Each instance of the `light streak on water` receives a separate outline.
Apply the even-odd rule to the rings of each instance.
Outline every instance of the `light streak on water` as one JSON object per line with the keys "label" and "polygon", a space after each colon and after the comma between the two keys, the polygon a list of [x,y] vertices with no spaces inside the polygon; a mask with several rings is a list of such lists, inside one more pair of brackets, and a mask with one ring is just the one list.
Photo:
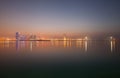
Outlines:
{"label": "light streak on water", "polygon": [[32,44],[33,45],[31,40],[30,45],[30,50],[31,52],[33,48]]}
{"label": "light streak on water", "polygon": [[88,44],[86,40],[85,43],[85,53],[88,49]]}

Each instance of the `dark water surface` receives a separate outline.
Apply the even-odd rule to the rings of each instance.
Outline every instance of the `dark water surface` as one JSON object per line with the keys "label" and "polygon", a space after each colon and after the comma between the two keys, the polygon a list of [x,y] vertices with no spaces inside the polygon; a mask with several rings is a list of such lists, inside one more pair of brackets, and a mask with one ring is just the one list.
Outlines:
{"label": "dark water surface", "polygon": [[120,41],[116,40],[118,41],[99,40],[93,41],[0,41],[0,60],[1,76],[9,78],[37,78],[35,77],[43,78],[45,77],[50,78],[54,77],[59,78],[67,77],[72,78],[80,77],[85,78],[102,78],[100,77],[107,78],[111,78],[111,77],[115,78],[120,77]]}

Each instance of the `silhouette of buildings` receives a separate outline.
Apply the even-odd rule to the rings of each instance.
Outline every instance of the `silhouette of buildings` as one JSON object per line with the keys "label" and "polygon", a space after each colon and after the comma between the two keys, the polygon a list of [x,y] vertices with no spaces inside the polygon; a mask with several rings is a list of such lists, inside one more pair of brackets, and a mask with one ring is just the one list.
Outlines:
{"label": "silhouette of buildings", "polygon": [[19,40],[20,38],[20,33],[18,32],[16,32],[16,40]]}

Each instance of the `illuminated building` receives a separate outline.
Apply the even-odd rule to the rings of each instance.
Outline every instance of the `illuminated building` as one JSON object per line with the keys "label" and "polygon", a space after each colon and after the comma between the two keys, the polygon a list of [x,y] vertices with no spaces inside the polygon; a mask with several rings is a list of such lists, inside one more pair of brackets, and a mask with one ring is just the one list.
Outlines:
{"label": "illuminated building", "polygon": [[65,33],[64,36],[64,41],[68,40],[67,39]]}
{"label": "illuminated building", "polygon": [[20,35],[20,40],[25,40],[26,38],[25,34],[24,36],[23,34],[21,37]]}
{"label": "illuminated building", "polygon": [[36,40],[36,35],[31,35],[30,38],[30,40]]}
{"label": "illuminated building", "polygon": [[20,36],[20,33],[18,32],[16,32],[16,40],[19,40]]}
{"label": "illuminated building", "polygon": [[86,35],[85,40],[88,40],[88,37]]}

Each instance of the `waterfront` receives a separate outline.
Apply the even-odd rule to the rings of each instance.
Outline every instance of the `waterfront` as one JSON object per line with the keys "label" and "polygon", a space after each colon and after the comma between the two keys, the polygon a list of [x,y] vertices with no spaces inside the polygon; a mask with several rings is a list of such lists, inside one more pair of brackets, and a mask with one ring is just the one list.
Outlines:
{"label": "waterfront", "polygon": [[18,0],[2,0],[0,3],[0,78],[55,78],[110,78],[120,78],[120,29],[120,0]]}
{"label": "waterfront", "polygon": [[[120,48],[119,49],[120,43],[120,41],[116,41],[112,40],[114,41],[104,40],[95,40],[91,41],[93,40],[85,41],[79,41],[75,40],[77,41],[6,41],[2,42],[1,40],[0,45],[0,53],[1,51],[0,55],[3,54],[9,56],[11,56],[11,54],[17,54],[17,55],[21,54],[25,55],[23,54],[29,54],[27,55],[31,58],[30,54],[31,55],[38,55],[36,56],[45,58],[49,57],[56,58],[60,57],[62,58],[66,58],[65,56],[67,56],[67,58],[72,58],[76,58],[76,55],[79,59],[79,56],[85,55],[90,56],[101,56],[99,57],[109,56],[109,57],[113,55],[115,55],[119,56],[120,52],[119,54]],[[47,56],[42,56],[42,55],[46,55]],[[35,58],[37,57],[33,57],[33,59]],[[4,58],[6,58],[5,56]]]}

